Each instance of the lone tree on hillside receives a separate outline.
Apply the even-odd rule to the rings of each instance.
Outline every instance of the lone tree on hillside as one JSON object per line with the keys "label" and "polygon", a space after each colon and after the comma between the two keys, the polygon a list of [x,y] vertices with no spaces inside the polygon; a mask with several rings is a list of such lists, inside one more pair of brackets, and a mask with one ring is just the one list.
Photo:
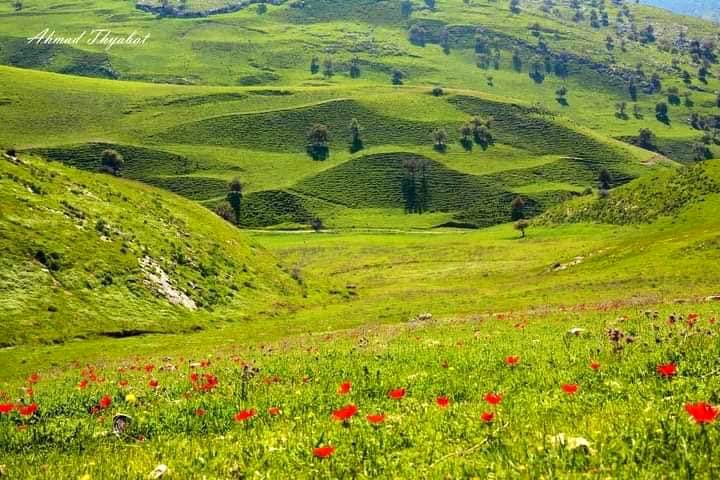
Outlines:
{"label": "lone tree on hillside", "polygon": [[668,115],[669,108],[668,110],[668,105],[664,102],[659,102],[656,106],[656,116],[657,120],[663,123],[667,124],[671,123]]}
{"label": "lone tree on hillside", "polygon": [[441,128],[437,128],[432,132],[432,136],[434,144],[434,149],[439,152],[444,152],[447,150],[447,146],[448,136],[445,130]]}
{"label": "lone tree on hillside", "polygon": [[567,87],[563,85],[559,87],[556,91],[556,100],[559,104],[563,106],[567,106],[569,105],[566,97],[568,93],[568,91]]}
{"label": "lone tree on hillside", "polygon": [[240,223],[240,218],[242,202],[242,194],[243,186],[241,182],[237,177],[230,182],[228,186],[229,190],[226,197],[228,202],[234,213],[235,217],[235,223],[238,224]]}
{"label": "lone tree on hillside", "polygon": [[406,213],[416,213],[421,214],[427,209],[430,200],[429,183],[427,172],[429,165],[427,161],[421,158],[411,158],[403,162],[404,175],[401,184],[401,192],[404,200]]}
{"label": "lone tree on hillside", "polygon": [[350,152],[354,153],[365,148],[360,134],[361,130],[359,123],[355,118],[353,118],[350,125],[351,142],[350,147]]}
{"label": "lone tree on hillside", "polygon": [[350,74],[351,78],[356,78],[360,77],[361,73],[360,66],[360,62],[359,58],[356,56],[352,58],[350,66]]}
{"label": "lone tree on hillside", "polygon": [[112,174],[118,176],[121,174],[121,171],[124,166],[124,159],[122,155],[116,151],[112,149],[107,149],[102,152],[101,157],[101,170]]}
{"label": "lone tree on hillside", "polygon": [[516,196],[511,203],[511,220],[516,221],[524,218],[524,212],[525,202],[521,196]]}
{"label": "lone tree on hillside", "polygon": [[644,128],[639,131],[639,134],[636,141],[636,145],[647,150],[655,151],[657,148],[655,142],[655,135],[650,129]]}
{"label": "lone tree on hillside", "polygon": [[315,75],[316,74],[320,71],[320,67],[319,58],[315,55],[311,60],[310,68],[311,74]]}
{"label": "lone tree on hillside", "polygon": [[615,115],[617,118],[625,120],[629,118],[626,112],[627,107],[627,103],[625,101],[621,101],[617,103],[616,104],[616,113]]}
{"label": "lone tree on hillside", "polygon": [[510,6],[509,4],[510,11],[514,14],[520,14],[521,12],[520,4],[520,0],[510,0]]}
{"label": "lone tree on hillside", "polygon": [[515,49],[514,51],[513,49],[512,60],[512,66],[515,71],[520,72],[522,71],[522,68],[523,64],[521,55],[519,50]]}
{"label": "lone tree on hillside", "polygon": [[598,179],[598,183],[600,190],[608,191],[611,188],[613,179],[609,171],[605,167],[599,172]]}
{"label": "lone tree on hillside", "polygon": [[316,232],[319,232],[325,228],[322,220],[318,217],[314,217],[310,224],[311,228]]}
{"label": "lone tree on hillside", "polygon": [[476,116],[470,120],[469,125],[470,125],[474,141],[484,150],[485,150],[494,144],[494,138],[491,132],[491,128],[492,118],[484,119],[482,117]]}
{"label": "lone tree on hillside", "polygon": [[530,225],[529,221],[524,219],[521,219],[514,223],[514,229],[520,231],[521,233],[521,238],[525,238],[526,236],[525,231]]}
{"label": "lone tree on hillside", "polygon": [[329,131],[326,125],[320,124],[314,124],[308,132],[307,136],[308,138],[307,153],[315,160],[326,160],[329,156]]}
{"label": "lone tree on hillside", "polygon": [[323,76],[327,79],[331,78],[334,74],[334,71],[332,59],[329,57],[324,60],[323,65]]}
{"label": "lone tree on hillside", "polygon": [[402,85],[403,83],[404,74],[400,70],[396,69],[395,69],[392,74],[391,81],[393,85]]}
{"label": "lone tree on hillside", "polygon": [[466,151],[471,151],[473,148],[473,138],[472,140],[473,131],[472,127],[470,123],[466,123],[461,127],[460,132],[460,143]]}

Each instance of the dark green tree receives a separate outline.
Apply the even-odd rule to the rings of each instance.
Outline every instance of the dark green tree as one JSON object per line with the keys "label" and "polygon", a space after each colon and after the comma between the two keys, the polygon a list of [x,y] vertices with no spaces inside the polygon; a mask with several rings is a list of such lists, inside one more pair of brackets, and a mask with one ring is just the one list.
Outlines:
{"label": "dark green tree", "polygon": [[230,182],[229,186],[229,190],[226,198],[228,203],[232,209],[234,213],[235,217],[235,223],[239,225],[240,223],[241,210],[243,194],[242,195],[243,186],[241,182],[237,177]]}
{"label": "dark green tree", "polygon": [[310,69],[312,75],[317,74],[320,70],[320,65],[318,57],[314,56],[311,60]]}
{"label": "dark green tree", "polygon": [[516,196],[511,203],[511,220],[516,221],[524,218],[524,212],[525,202],[521,196]]}
{"label": "dark green tree", "polygon": [[402,85],[403,83],[404,74],[399,70],[395,69],[392,74],[391,81],[393,85]]}
{"label": "dark green tree", "polygon": [[350,125],[351,142],[350,147],[350,152],[354,153],[364,148],[364,145],[361,136],[361,129],[358,121],[354,118],[353,118]]}
{"label": "dark green tree", "polygon": [[671,123],[668,115],[669,110],[668,105],[664,102],[660,102],[656,104],[656,116],[657,120],[663,123],[667,124]]}
{"label": "dark green tree", "polygon": [[326,160],[329,156],[329,130],[327,126],[317,123],[319,124],[314,124],[308,132],[308,138],[307,153],[315,160]]}
{"label": "dark green tree", "polygon": [[609,171],[605,167],[599,172],[598,179],[598,185],[601,190],[608,190],[611,188],[613,179]]}
{"label": "dark green tree", "polygon": [[124,165],[125,164],[123,156],[115,150],[111,149],[105,149],[101,154],[101,170],[111,173],[114,175],[119,176]]}

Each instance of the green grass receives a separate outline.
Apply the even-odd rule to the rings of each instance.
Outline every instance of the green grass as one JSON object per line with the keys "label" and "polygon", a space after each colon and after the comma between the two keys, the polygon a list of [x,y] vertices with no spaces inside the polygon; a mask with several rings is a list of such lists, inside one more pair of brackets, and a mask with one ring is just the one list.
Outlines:
{"label": "green grass", "polygon": [[[317,288],[310,278],[306,284],[292,278],[270,255],[231,226],[196,204],[151,188],[98,174],[89,174],[24,156],[21,164],[15,164],[4,158],[0,160],[0,181],[2,185],[3,215],[0,225],[3,252],[0,285],[3,291],[2,310],[3,333],[0,343],[7,346],[23,343],[65,341],[99,335],[131,335],[144,332],[173,332],[204,329],[218,321],[247,318],[267,304],[282,308],[296,304],[304,296],[314,296]],[[155,269],[141,266],[145,258],[164,271],[175,293],[167,293],[151,276]],[[195,305],[196,309],[175,304],[169,299],[184,296]]]}

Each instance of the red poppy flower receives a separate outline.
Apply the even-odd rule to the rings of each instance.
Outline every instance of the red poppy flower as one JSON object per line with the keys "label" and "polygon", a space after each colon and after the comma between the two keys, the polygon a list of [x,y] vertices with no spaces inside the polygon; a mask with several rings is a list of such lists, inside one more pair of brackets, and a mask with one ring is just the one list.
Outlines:
{"label": "red poppy flower", "polygon": [[34,394],[34,389],[29,387],[25,389],[26,393],[27,396],[32,397]]}
{"label": "red poppy flower", "polygon": [[215,389],[218,385],[218,380],[216,376],[211,374],[204,374],[203,376],[204,382],[200,388],[203,392],[209,392]]}
{"label": "red poppy flower", "polygon": [[388,395],[389,398],[394,400],[398,400],[402,399],[405,395],[406,391],[403,387],[398,389],[389,390]]}
{"label": "red poppy flower", "polygon": [[515,366],[519,364],[520,360],[520,356],[510,355],[512,356],[507,356],[505,359],[505,363],[509,366]]}
{"label": "red poppy flower", "polygon": [[104,395],[101,399],[99,403],[99,405],[102,409],[106,409],[110,407],[112,403],[112,398],[108,395]]}
{"label": "red poppy flower", "polygon": [[191,372],[190,379],[191,383],[197,383],[199,379],[199,374],[195,372],[193,372],[192,374]]}
{"label": "red poppy flower", "polygon": [[272,416],[276,416],[280,414],[281,413],[281,409],[278,407],[269,407],[268,410],[268,414]]}
{"label": "red poppy flower", "polygon": [[332,415],[333,419],[337,421],[344,421],[342,422],[348,421],[358,412],[358,408],[353,404],[349,404],[339,409],[334,411]]}
{"label": "red poppy flower", "polygon": [[158,380],[154,379],[151,379],[148,384],[150,388],[155,389],[159,386],[159,384]]}
{"label": "red poppy flower", "polygon": [[127,386],[128,386],[128,381],[123,379],[118,382],[118,385],[123,388]]}
{"label": "red poppy flower", "polygon": [[693,417],[694,421],[699,424],[712,423],[715,421],[718,415],[718,409],[706,402],[700,402],[693,404],[686,404],[685,409],[688,414]]}
{"label": "red poppy flower", "polygon": [[345,395],[349,393],[350,393],[352,385],[351,382],[347,381],[342,383],[341,383],[337,390],[337,393],[341,395]]}
{"label": "red poppy flower", "polygon": [[88,385],[88,380],[85,379],[81,380],[77,387],[80,389],[85,389]]}
{"label": "red poppy flower", "polygon": [[36,412],[38,408],[37,404],[33,403],[32,404],[24,406],[18,406],[17,409],[21,416],[27,417],[31,416]]}
{"label": "red poppy flower", "polygon": [[202,359],[200,363],[203,368],[209,367],[211,363],[209,359]]}
{"label": "red poppy flower", "polygon": [[11,403],[2,403],[4,404],[0,404],[0,414],[7,414],[11,412],[15,409],[15,405]]}
{"label": "red poppy flower", "polygon": [[371,414],[366,416],[367,421],[372,424],[380,424],[384,423],[386,418],[385,415],[381,414],[377,413],[379,414]]}
{"label": "red poppy flower", "polygon": [[492,405],[498,405],[502,400],[502,395],[495,393],[491,392],[486,394],[484,398],[486,402]]}
{"label": "red poppy flower", "polygon": [[253,408],[254,409],[249,409],[241,411],[236,414],[235,413],[234,419],[237,423],[238,422],[246,421],[254,417],[257,413],[255,409]]}
{"label": "red poppy flower", "polygon": [[656,370],[660,376],[668,378],[677,375],[677,367],[675,363],[671,362],[670,363],[662,364],[657,365]]}
{"label": "red poppy flower", "polygon": [[144,368],[147,373],[151,373],[155,368],[156,367],[152,364],[148,364],[144,366]]}
{"label": "red poppy flower", "polygon": [[449,398],[446,396],[438,396],[436,399],[436,403],[440,409],[446,408],[449,406],[450,402]]}
{"label": "red poppy flower", "polygon": [[336,449],[334,447],[327,445],[328,446],[324,446],[318,447],[313,449],[313,455],[318,458],[328,458],[333,455]]}
{"label": "red poppy flower", "polygon": [[562,389],[566,394],[571,395],[576,394],[579,388],[580,387],[576,384],[562,384]]}
{"label": "red poppy flower", "polygon": [[40,375],[37,373],[33,373],[27,378],[28,383],[33,384],[37,383],[40,379]]}
{"label": "red poppy flower", "polygon": [[590,367],[591,369],[596,371],[600,369],[601,365],[598,361],[593,361],[590,363]]}
{"label": "red poppy flower", "polygon": [[483,422],[488,423],[492,422],[494,418],[495,414],[492,412],[484,412],[481,414],[481,418]]}
{"label": "red poppy flower", "polygon": [[196,416],[201,417],[205,415],[206,414],[206,410],[201,408],[197,408],[199,409],[196,409],[195,414]]}

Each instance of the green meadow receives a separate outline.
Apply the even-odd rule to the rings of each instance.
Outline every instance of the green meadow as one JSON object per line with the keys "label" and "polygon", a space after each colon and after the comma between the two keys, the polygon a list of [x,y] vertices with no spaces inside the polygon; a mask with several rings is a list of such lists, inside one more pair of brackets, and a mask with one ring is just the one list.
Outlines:
{"label": "green meadow", "polygon": [[[0,3],[0,360],[0,478],[112,478],[544,478],[717,478],[720,401],[717,364],[720,306],[720,80],[717,24],[628,1],[488,0],[304,0],[232,3],[225,0],[113,1],[20,0]],[[100,28],[118,36],[150,34],[145,45],[42,44],[27,40],[46,29],[70,38]]]}

